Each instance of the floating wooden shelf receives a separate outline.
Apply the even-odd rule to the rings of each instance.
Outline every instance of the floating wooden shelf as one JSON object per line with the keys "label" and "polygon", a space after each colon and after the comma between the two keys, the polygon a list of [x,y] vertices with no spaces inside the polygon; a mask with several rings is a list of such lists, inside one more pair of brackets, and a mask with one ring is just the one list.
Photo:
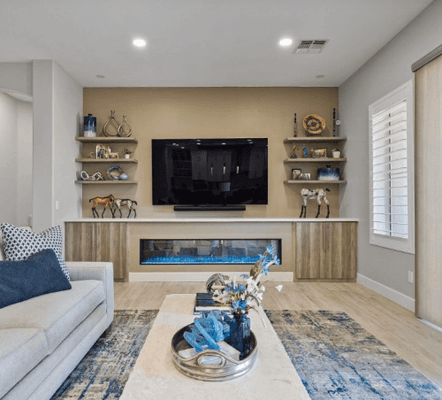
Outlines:
{"label": "floating wooden shelf", "polygon": [[342,185],[340,184],[344,184],[348,181],[342,180],[295,180],[287,180],[289,181],[284,181],[285,184],[294,184],[298,185],[303,184],[337,184]]}
{"label": "floating wooden shelf", "polygon": [[342,142],[347,140],[347,138],[341,137],[291,137],[293,138],[288,138],[284,140],[284,143],[288,143],[307,142],[319,142],[317,143],[324,142]]}
{"label": "floating wooden shelf", "polygon": [[134,159],[127,159],[123,158],[115,159],[104,159],[84,158],[77,158],[74,160],[78,163],[82,163],[107,164],[111,163],[116,164],[125,163],[138,164],[138,160]]}
{"label": "floating wooden shelf", "polygon": [[321,163],[323,164],[335,162],[345,162],[348,160],[345,158],[298,158],[294,159],[290,158],[291,159],[286,159],[285,158],[284,163]]}
{"label": "floating wooden shelf", "polygon": [[111,137],[100,136],[96,137],[75,137],[75,140],[84,143],[138,143],[138,139],[131,137]]}
{"label": "floating wooden shelf", "polygon": [[78,180],[74,182],[80,184],[100,185],[131,185],[129,184],[135,185],[139,183],[136,181],[128,181],[118,180],[114,181],[110,180],[100,181],[86,181]]}

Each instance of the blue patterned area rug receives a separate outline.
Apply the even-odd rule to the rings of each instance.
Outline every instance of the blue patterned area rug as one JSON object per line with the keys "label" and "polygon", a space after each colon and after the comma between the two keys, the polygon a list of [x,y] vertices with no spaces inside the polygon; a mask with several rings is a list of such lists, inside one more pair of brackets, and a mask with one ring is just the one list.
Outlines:
{"label": "blue patterned area rug", "polygon": [[105,338],[100,338],[50,400],[112,400],[119,399],[146,339],[158,311],[140,310],[142,311],[116,311],[110,331]]}
{"label": "blue patterned area rug", "polygon": [[316,311],[268,311],[267,314],[310,396],[313,400],[338,399],[371,400],[442,399],[442,390],[364,329],[344,312]]}

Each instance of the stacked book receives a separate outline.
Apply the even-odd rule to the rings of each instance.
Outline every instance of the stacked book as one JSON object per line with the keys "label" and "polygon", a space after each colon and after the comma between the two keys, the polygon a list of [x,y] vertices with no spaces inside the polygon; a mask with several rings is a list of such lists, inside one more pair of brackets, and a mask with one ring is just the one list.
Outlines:
{"label": "stacked book", "polygon": [[194,314],[197,315],[201,314],[202,312],[206,312],[216,310],[231,313],[233,309],[229,305],[217,303],[212,299],[213,293],[196,293],[196,300],[194,310]]}

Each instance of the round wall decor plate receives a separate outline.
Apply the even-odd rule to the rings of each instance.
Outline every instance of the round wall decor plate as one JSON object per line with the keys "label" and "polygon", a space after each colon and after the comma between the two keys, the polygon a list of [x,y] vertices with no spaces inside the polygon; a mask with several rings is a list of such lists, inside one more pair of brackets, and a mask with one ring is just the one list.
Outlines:
{"label": "round wall decor plate", "polygon": [[321,117],[315,114],[309,114],[304,118],[303,122],[303,126],[306,131],[311,134],[318,134],[322,133],[326,126],[325,120]]}

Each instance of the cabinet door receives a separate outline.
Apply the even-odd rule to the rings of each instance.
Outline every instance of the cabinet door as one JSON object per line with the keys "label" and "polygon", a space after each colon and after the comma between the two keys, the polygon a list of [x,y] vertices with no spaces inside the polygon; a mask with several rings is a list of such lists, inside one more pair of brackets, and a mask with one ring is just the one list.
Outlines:
{"label": "cabinet door", "polygon": [[337,280],[355,280],[356,276],[357,230],[357,223],[349,222],[317,222],[309,223],[295,223],[294,232],[295,265],[296,279]]}
{"label": "cabinet door", "polygon": [[119,281],[128,281],[127,254],[127,223],[118,223],[82,222],[80,223],[66,223],[65,230],[65,255],[66,261],[99,261],[112,262],[114,267],[114,280]]}
{"label": "cabinet door", "polygon": [[322,231],[320,223],[294,223],[294,241],[295,255],[294,259],[295,263],[296,279],[320,279],[320,260]]}
{"label": "cabinet door", "polygon": [[346,280],[354,280],[356,277],[356,262],[357,240],[357,224],[349,222],[341,222],[337,223],[322,223],[322,236],[323,249],[321,253],[320,276],[321,279]]}

